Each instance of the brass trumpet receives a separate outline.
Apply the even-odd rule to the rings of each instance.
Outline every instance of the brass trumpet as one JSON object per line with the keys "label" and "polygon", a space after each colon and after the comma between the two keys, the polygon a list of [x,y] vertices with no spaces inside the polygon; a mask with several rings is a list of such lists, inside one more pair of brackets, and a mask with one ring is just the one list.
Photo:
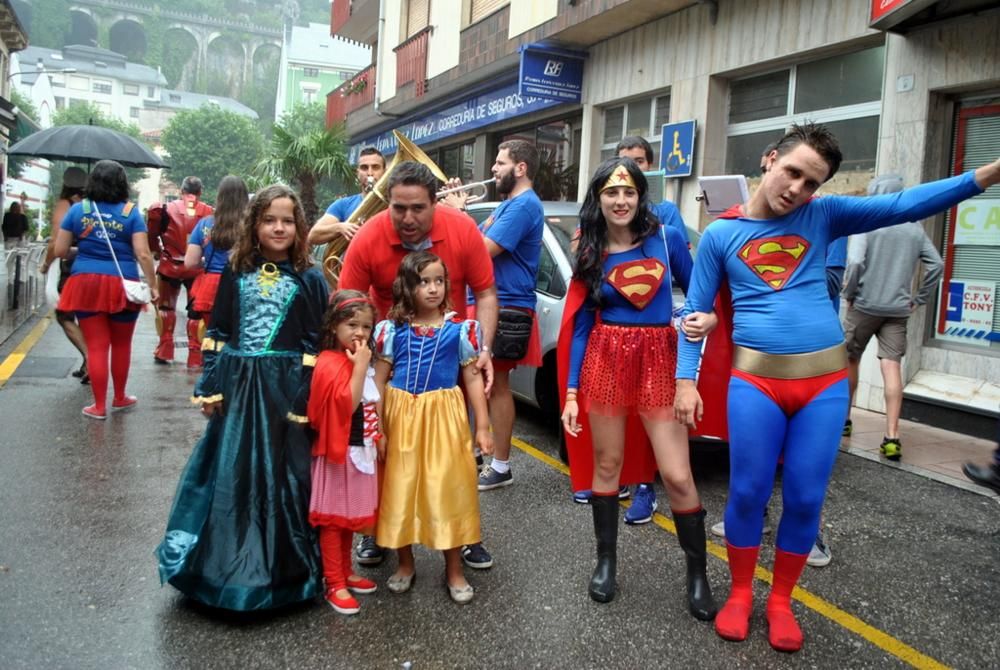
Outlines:
{"label": "brass trumpet", "polygon": [[437,192],[436,196],[438,200],[442,199],[449,194],[465,191],[471,191],[475,189],[482,189],[479,193],[469,195],[466,204],[470,204],[484,200],[488,197],[488,185],[496,182],[495,178],[491,178],[478,182],[473,182],[456,187],[442,190]]}
{"label": "brass trumpet", "polygon": [[[348,218],[347,222],[361,225],[367,220],[388,207],[388,194],[385,189],[388,178],[395,166],[402,161],[416,161],[428,167],[437,179],[446,183],[447,178],[434,162],[418,147],[399,131],[394,130],[393,133],[397,141],[397,151],[381,178],[371,187],[354,213]],[[326,245],[322,266],[324,273],[332,291],[337,289],[341,270],[343,255],[348,246],[348,240],[341,236],[338,236]]]}

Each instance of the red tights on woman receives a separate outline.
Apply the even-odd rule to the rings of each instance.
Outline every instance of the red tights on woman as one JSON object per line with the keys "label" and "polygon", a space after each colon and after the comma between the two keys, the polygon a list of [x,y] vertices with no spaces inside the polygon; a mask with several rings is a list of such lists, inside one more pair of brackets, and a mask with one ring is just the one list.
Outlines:
{"label": "red tights on woman", "polygon": [[83,333],[87,348],[88,373],[94,398],[94,411],[98,414],[106,414],[106,402],[109,367],[109,350],[110,352],[110,371],[114,389],[113,400],[117,404],[126,400],[125,390],[130,366],[132,337],[136,326],[136,319],[123,320],[113,315],[99,313],[78,319]]}

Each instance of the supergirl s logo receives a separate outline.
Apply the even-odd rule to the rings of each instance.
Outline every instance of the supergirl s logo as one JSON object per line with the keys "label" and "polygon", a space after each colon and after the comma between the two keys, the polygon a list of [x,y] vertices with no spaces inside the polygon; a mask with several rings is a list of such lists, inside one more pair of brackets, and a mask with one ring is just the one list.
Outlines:
{"label": "supergirl s logo", "polygon": [[750,269],[755,274],[774,290],[781,290],[795,273],[811,246],[807,240],[797,234],[759,239],[748,242],[741,248],[738,254],[740,258]]}
{"label": "supergirl s logo", "polygon": [[666,270],[665,266],[658,260],[649,258],[618,264],[607,275],[607,282],[639,310],[648,305],[656,294],[663,280]]}

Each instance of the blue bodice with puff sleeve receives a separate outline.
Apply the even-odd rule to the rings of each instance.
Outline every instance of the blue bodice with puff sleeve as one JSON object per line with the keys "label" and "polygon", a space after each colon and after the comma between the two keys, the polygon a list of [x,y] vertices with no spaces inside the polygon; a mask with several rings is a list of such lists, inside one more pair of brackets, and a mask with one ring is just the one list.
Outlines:
{"label": "blue bodice with puff sleeve", "polygon": [[417,394],[456,386],[460,368],[477,360],[481,349],[482,338],[480,325],[477,321],[447,318],[441,327],[414,326],[409,324],[398,325],[392,321],[386,320],[379,323],[375,330],[376,356],[393,364],[392,387],[413,394]]}

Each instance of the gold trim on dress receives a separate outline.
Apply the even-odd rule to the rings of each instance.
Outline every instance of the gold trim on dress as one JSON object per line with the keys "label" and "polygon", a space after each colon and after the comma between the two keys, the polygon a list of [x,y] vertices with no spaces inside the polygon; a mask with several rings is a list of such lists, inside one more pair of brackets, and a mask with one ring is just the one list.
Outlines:
{"label": "gold trim on dress", "polygon": [[733,368],[757,376],[778,379],[800,379],[814,377],[842,370],[847,366],[846,344],[842,343],[820,351],[796,354],[771,354],[736,345],[733,354]]}
{"label": "gold trim on dress", "polygon": [[201,350],[204,352],[208,351],[219,352],[224,348],[225,344],[224,342],[220,342],[210,337],[205,337],[201,343]]}
{"label": "gold trim on dress", "polygon": [[289,411],[286,416],[286,419],[291,422],[302,424],[307,424],[310,422],[306,416],[295,414]]}
{"label": "gold trim on dress", "polygon": [[221,402],[224,398],[223,394],[219,393],[211,396],[206,397],[202,396],[192,396],[190,400],[192,404],[204,404],[208,403]]}
{"label": "gold trim on dress", "polygon": [[465,360],[460,362],[460,367],[463,368],[471,363],[478,361],[479,356],[478,354],[472,356]]}

